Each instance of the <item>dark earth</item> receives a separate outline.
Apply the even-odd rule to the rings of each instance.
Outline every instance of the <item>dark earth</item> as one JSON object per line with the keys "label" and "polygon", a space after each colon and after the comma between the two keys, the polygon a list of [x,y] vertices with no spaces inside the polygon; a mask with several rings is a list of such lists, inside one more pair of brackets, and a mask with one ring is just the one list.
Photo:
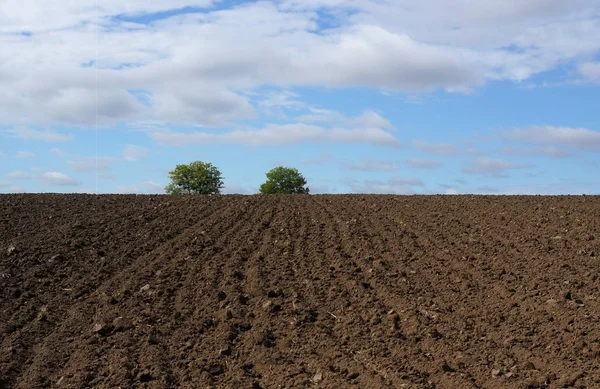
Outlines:
{"label": "dark earth", "polygon": [[371,195],[251,196],[19,195],[0,195],[0,389],[64,388],[600,388],[600,196],[379,196]]}

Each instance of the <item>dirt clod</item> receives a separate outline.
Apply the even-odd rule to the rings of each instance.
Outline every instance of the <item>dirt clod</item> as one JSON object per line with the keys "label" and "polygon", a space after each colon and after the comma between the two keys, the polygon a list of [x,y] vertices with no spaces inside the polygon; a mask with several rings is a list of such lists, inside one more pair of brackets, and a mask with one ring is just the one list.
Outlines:
{"label": "dirt clod", "polygon": [[95,324],[94,324],[91,330],[92,333],[96,333],[102,336],[108,336],[112,331],[114,326],[103,323],[97,323]]}
{"label": "dirt clod", "polygon": [[323,374],[321,373],[317,373],[312,377],[312,381],[316,384],[320,383],[323,379]]}
{"label": "dirt clod", "polygon": [[207,371],[213,376],[215,376],[223,374],[225,370],[222,364],[212,364],[208,366]]}

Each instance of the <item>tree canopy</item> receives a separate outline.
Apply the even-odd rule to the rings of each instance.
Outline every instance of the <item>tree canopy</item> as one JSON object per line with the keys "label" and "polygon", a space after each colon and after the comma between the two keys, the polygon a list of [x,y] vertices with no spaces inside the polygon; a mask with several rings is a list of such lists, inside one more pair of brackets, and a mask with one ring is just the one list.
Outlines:
{"label": "tree canopy", "polygon": [[267,181],[261,185],[259,190],[261,194],[309,194],[309,188],[305,186],[307,184],[306,180],[297,169],[280,166],[274,168],[267,173],[266,172]]}
{"label": "tree canopy", "polygon": [[196,161],[189,164],[178,164],[169,174],[171,181],[165,188],[166,194],[220,194],[220,189],[224,186],[221,173],[218,169],[210,163],[206,163],[201,161]]}

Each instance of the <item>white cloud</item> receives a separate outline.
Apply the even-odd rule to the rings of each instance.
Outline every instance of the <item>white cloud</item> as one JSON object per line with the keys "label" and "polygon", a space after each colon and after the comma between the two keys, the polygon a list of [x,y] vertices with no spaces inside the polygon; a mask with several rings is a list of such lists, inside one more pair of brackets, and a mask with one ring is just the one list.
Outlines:
{"label": "white cloud", "polygon": [[496,176],[503,176],[504,172],[508,170],[528,168],[533,166],[528,164],[522,164],[496,159],[483,157],[480,158],[474,163],[462,169],[462,171],[468,174],[488,174]]}
{"label": "white cloud", "polygon": [[317,126],[298,123],[300,124],[284,124],[280,125],[270,124],[261,129],[237,130],[225,133],[201,132],[180,133],[174,132],[157,132],[150,135],[161,144],[172,145],[203,144],[239,144],[249,146],[266,146],[296,144],[306,142],[319,142],[366,143],[377,145],[393,147],[399,147],[400,143],[390,134],[380,129],[373,128],[361,129],[344,129],[340,128],[328,129]]}
{"label": "white cloud", "polygon": [[0,152],[0,157],[4,157],[7,155],[2,152]]}
{"label": "white cloud", "polygon": [[522,79],[552,67],[568,58],[584,58],[598,49],[598,43],[593,40],[600,27],[597,23],[599,5],[596,0],[565,2],[561,0],[536,0],[524,2],[517,0],[492,0],[476,3],[465,0],[454,1],[436,0],[413,2],[402,0],[391,2],[378,2],[363,0],[333,1],[294,1],[285,2],[295,4],[297,8],[314,10],[334,3],[337,8],[330,13],[346,15],[340,7],[352,12],[348,19],[352,24],[375,24],[397,34],[405,33],[418,41],[455,47],[470,48],[468,55],[475,61],[481,61],[480,71],[488,78]]}
{"label": "white cloud", "polygon": [[297,110],[306,108],[307,104],[297,99],[300,95],[294,92],[287,90],[283,90],[279,91],[269,91],[261,94],[255,93],[261,97],[257,104],[261,111],[269,115],[276,115],[285,116],[282,110]]}
{"label": "white cloud", "polygon": [[393,131],[397,129],[392,125],[390,121],[386,119],[379,114],[373,111],[365,111],[362,115],[353,120],[355,122],[351,122],[350,125],[371,128],[379,128],[387,130]]}
{"label": "white cloud", "polygon": [[594,80],[600,80],[600,62],[588,62],[581,64],[578,66],[578,70],[581,74],[587,78]]}
{"label": "white cloud", "polygon": [[128,123],[129,129],[133,131],[148,132],[152,132],[169,131],[169,126],[165,121],[157,120],[140,120],[138,121],[133,121]]}
{"label": "white cloud", "polygon": [[20,151],[16,154],[15,158],[23,159],[28,158],[34,158],[35,156],[35,154],[31,152]]}
{"label": "white cloud", "polygon": [[5,182],[0,182],[0,188],[6,188],[12,185],[12,184],[13,183],[9,182],[3,181]]}
{"label": "white cloud", "polygon": [[389,120],[386,119],[379,114],[373,111],[366,111],[358,117],[348,117],[336,111],[310,108],[311,113],[297,117],[296,120],[306,123],[327,123],[353,127],[379,128],[391,131],[397,130],[396,129]]}
{"label": "white cloud", "polygon": [[140,146],[134,145],[126,145],[122,153],[125,160],[128,161],[136,161],[149,155],[150,154],[150,150],[146,148]]}
{"label": "white cloud", "polygon": [[[348,88],[361,87],[407,92],[416,92],[443,89],[463,93],[493,80],[522,80],[565,63],[574,63],[587,77],[596,73],[594,66],[584,64],[600,50],[597,0],[491,0],[482,2],[434,0],[419,2],[410,1],[322,0],[244,3],[229,9],[211,9],[206,12],[174,16],[147,24],[131,23],[115,16],[123,14],[136,15],[192,5],[209,6],[209,1],[101,1],[96,8],[91,0],[74,1],[57,0],[47,4],[34,0],[5,0],[0,13],[0,33],[4,33],[0,55],[0,122],[10,125],[44,125],[55,124],[85,127],[118,123],[146,119],[192,125],[218,127],[256,117],[254,102],[261,108],[261,98],[248,93],[269,86],[290,91],[299,86]],[[386,123],[374,116],[363,118],[377,128],[388,128]],[[319,30],[320,17],[339,27]],[[294,96],[272,103],[288,107]]]}
{"label": "white cloud", "polygon": [[406,161],[406,163],[410,166],[415,168],[430,169],[436,168],[441,166],[442,164],[441,162],[432,160],[418,159],[411,159]]}
{"label": "white cloud", "polygon": [[375,194],[415,194],[415,187],[420,187],[424,186],[423,182],[419,179],[413,178],[395,177],[386,181],[376,180],[364,180],[362,183],[354,179],[347,179],[343,180],[343,183],[349,186],[354,193]]}
{"label": "white cloud", "polygon": [[80,185],[80,182],[67,176],[63,173],[59,172],[49,172],[42,174],[40,178],[47,184],[51,185],[66,186],[76,186]]}
{"label": "white cloud", "polygon": [[171,91],[159,92],[153,95],[152,101],[158,116],[172,122],[206,126],[224,126],[240,120],[253,119],[257,117],[254,109],[247,98],[232,92],[203,87],[188,83],[192,85],[181,85],[176,94]]}
{"label": "white cloud", "polygon": [[457,195],[458,193],[459,192],[455,189],[450,188],[445,191],[445,194],[450,195]]}
{"label": "white cloud", "polygon": [[576,149],[592,151],[600,151],[600,132],[582,128],[556,127],[550,126],[534,126],[529,128],[505,130],[500,135],[508,139],[521,141],[536,144],[552,144],[563,147],[570,147]]}
{"label": "white cloud", "polygon": [[8,179],[9,178],[14,179],[29,179],[31,178],[31,174],[18,170],[17,170],[7,174]]}
{"label": "white cloud", "polygon": [[32,141],[53,142],[64,142],[72,140],[72,135],[67,135],[61,134],[57,132],[49,130],[37,130],[27,127],[17,127],[10,130],[5,131],[10,137]]}
{"label": "white cloud", "polygon": [[368,171],[393,171],[398,170],[398,165],[389,161],[383,160],[379,160],[362,158],[360,163],[344,163],[343,166],[347,169],[351,170]]}
{"label": "white cloud", "polygon": [[424,152],[430,153],[442,156],[454,156],[458,154],[458,150],[454,145],[448,144],[434,144],[422,141],[414,141],[413,144],[416,148]]}
{"label": "white cloud", "polygon": [[77,25],[83,22],[93,22],[98,18],[119,15],[136,15],[170,10],[190,6],[208,7],[213,3],[209,0],[175,0],[167,2],[160,0],[130,0],[126,1],[110,0],[104,0],[100,2],[93,0],[80,0],[76,2],[58,0],[52,4],[33,0],[5,0],[2,5],[2,13],[0,13],[0,32],[18,32],[27,31],[36,32],[48,30],[56,30],[67,27]]}
{"label": "white cloud", "polygon": [[44,122],[81,126],[91,125],[97,120],[101,124],[112,123],[116,121],[134,118],[139,114],[144,113],[145,109],[138,101],[125,90],[114,90],[66,87],[60,90],[50,99],[42,103],[40,107],[46,115],[39,118]]}

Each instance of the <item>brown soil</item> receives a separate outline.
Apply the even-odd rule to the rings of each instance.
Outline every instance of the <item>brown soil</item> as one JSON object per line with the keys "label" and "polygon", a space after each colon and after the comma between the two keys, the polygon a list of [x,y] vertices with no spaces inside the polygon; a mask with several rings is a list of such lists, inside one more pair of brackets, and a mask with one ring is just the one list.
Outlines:
{"label": "brown soil", "polygon": [[1,195],[0,200],[0,388],[317,388],[600,388],[600,197],[386,196],[239,196]]}

